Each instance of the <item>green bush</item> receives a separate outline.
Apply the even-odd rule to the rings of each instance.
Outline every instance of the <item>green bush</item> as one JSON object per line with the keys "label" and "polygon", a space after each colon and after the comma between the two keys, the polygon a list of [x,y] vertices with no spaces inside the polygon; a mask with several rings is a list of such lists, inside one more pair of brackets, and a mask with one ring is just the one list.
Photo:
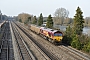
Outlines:
{"label": "green bush", "polygon": [[71,40],[73,39],[70,37],[68,37],[65,35],[64,34],[62,42],[68,45],[71,45]]}
{"label": "green bush", "polygon": [[77,35],[73,38],[73,39],[71,43],[71,46],[78,49],[79,51],[81,48],[82,47]]}
{"label": "green bush", "polygon": [[86,52],[90,53],[90,42],[88,42],[85,46],[84,44],[83,50]]}

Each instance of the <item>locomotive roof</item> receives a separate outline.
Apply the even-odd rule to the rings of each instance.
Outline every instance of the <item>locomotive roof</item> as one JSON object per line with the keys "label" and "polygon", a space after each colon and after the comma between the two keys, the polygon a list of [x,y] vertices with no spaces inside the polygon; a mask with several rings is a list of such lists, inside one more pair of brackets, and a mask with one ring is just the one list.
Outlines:
{"label": "locomotive roof", "polygon": [[49,28],[41,27],[42,30],[45,30],[51,33],[55,33],[56,32],[60,30],[49,29],[51,28]]}

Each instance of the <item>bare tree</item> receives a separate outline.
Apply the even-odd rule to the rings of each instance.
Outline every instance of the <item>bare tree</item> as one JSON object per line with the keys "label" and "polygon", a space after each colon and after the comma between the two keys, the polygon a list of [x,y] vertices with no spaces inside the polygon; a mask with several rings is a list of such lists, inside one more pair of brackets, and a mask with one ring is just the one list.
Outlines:
{"label": "bare tree", "polygon": [[18,20],[21,19],[23,23],[24,22],[27,20],[29,20],[27,19],[33,15],[31,15],[26,13],[22,13],[18,15]]}
{"label": "bare tree", "polygon": [[64,19],[66,19],[68,17],[69,13],[69,11],[64,8],[60,8],[56,9],[56,10],[54,14],[55,19],[54,17],[54,23],[57,24],[61,24],[62,25],[64,21]]}

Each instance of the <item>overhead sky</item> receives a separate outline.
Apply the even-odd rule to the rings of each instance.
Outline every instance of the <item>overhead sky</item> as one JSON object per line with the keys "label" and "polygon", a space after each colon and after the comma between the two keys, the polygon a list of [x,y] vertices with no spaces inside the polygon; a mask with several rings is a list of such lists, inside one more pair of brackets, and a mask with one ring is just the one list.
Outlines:
{"label": "overhead sky", "polygon": [[39,16],[41,12],[43,15],[44,16],[48,16],[50,13],[53,17],[55,10],[58,8],[62,8],[60,7],[67,9],[69,12],[69,17],[73,17],[75,15],[75,11],[77,8],[79,6],[83,12],[83,16],[85,17],[89,17],[90,15],[90,0],[0,0],[0,9],[3,15],[4,14],[10,16],[16,16],[20,13],[27,13],[32,14],[38,16]]}

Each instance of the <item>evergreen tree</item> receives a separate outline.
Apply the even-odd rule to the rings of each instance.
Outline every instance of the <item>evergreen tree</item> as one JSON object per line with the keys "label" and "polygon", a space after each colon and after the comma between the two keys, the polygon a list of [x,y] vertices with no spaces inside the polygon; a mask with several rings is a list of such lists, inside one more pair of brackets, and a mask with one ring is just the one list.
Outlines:
{"label": "evergreen tree", "polygon": [[40,27],[43,23],[43,17],[41,12],[38,22],[38,24]]}
{"label": "evergreen tree", "polygon": [[31,17],[28,17],[28,18],[27,22],[31,23]]}
{"label": "evergreen tree", "polygon": [[75,34],[81,35],[84,27],[83,22],[84,24],[84,20],[82,15],[83,13],[79,7],[78,7],[76,11],[76,13],[74,17],[74,28],[73,26]]}
{"label": "evergreen tree", "polygon": [[72,39],[72,27],[71,29],[70,24],[66,29],[64,38],[63,42],[66,44],[71,45]]}
{"label": "evergreen tree", "polygon": [[71,46],[80,50],[82,47],[81,43],[79,38],[82,33],[84,27],[83,22],[84,24],[84,20],[82,15],[83,13],[79,7],[78,7],[76,11],[76,13],[74,17],[74,25],[72,31],[73,29],[72,38]]}
{"label": "evergreen tree", "polygon": [[19,18],[19,22],[22,22],[21,18],[20,20]]}
{"label": "evergreen tree", "polygon": [[66,28],[66,32],[65,30],[67,36],[70,37],[71,37],[72,31],[72,27],[71,29],[70,25]]}
{"label": "evergreen tree", "polygon": [[33,24],[37,24],[37,19],[35,15],[34,17]]}
{"label": "evergreen tree", "polygon": [[45,25],[49,28],[52,28],[53,26],[53,20],[50,14],[47,19],[47,24]]}

